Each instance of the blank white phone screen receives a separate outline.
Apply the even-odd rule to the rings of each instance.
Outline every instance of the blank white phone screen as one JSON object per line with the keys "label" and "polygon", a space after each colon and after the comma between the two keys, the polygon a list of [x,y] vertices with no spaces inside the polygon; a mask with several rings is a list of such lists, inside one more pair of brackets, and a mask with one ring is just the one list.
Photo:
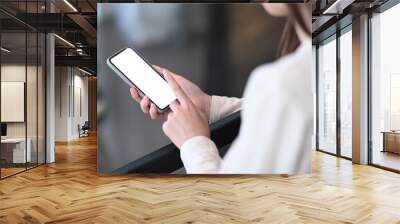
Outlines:
{"label": "blank white phone screen", "polygon": [[170,87],[166,81],[157,73],[138,55],[132,50],[132,49],[128,48],[121,52],[117,55],[111,58],[111,63],[116,67],[133,83],[148,97],[159,107],[157,108],[163,109],[176,99],[177,99],[175,95]]}

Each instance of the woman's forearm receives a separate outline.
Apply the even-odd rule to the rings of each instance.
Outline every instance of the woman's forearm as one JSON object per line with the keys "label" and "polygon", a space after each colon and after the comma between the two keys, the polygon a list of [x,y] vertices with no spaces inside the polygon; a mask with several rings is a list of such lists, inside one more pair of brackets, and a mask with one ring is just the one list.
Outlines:
{"label": "woman's forearm", "polygon": [[210,123],[212,123],[217,121],[231,114],[240,110],[241,108],[242,103],[242,99],[240,98],[231,97],[217,96],[212,96],[211,99],[209,122]]}
{"label": "woman's forearm", "polygon": [[186,141],[182,146],[180,150],[180,154],[187,174],[207,174],[218,173],[220,169],[221,163],[222,161],[217,148],[213,141],[206,137],[202,136],[196,136]]}

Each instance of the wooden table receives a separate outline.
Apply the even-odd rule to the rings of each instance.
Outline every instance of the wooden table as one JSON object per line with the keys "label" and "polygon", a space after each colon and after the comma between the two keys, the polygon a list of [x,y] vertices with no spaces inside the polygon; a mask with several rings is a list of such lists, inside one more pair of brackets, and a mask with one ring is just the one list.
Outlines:
{"label": "wooden table", "polygon": [[390,152],[398,154],[400,154],[400,132],[398,131],[385,131],[380,133],[383,133],[383,148],[382,152]]}

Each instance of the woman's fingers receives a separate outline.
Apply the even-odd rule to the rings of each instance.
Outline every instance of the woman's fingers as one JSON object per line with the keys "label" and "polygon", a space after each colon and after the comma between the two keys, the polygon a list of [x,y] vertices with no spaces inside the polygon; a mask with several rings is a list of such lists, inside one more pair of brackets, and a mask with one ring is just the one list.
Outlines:
{"label": "woman's fingers", "polygon": [[176,75],[175,74],[169,70],[160,66],[156,65],[152,64],[154,65],[152,65],[155,70],[163,76],[164,76],[164,73],[168,73],[172,76]]}
{"label": "woman's fingers", "polygon": [[148,97],[146,96],[145,95],[141,101],[140,100],[140,105],[142,110],[145,114],[149,113],[150,101]]}
{"label": "woman's fingers", "polygon": [[135,101],[139,103],[141,100],[141,98],[138,91],[135,87],[131,87],[130,90],[131,96]]}
{"label": "woman's fingers", "polygon": [[165,112],[160,115],[162,120],[166,121],[168,118],[169,114],[171,114],[171,112],[167,112],[169,111]]}
{"label": "woman's fingers", "polygon": [[163,70],[164,73],[163,74],[168,83],[176,96],[181,104],[186,104],[191,101],[190,100],[186,94],[179,85],[169,72]]}
{"label": "woman's fingers", "polygon": [[[161,73],[166,80],[177,97],[179,101],[175,101],[169,104],[171,111],[176,112],[180,105],[186,105],[192,102],[175,79],[173,73],[166,69],[156,65],[152,65],[154,69]],[[147,96],[141,97],[138,90],[136,88],[132,87],[130,90],[131,95],[134,100],[140,103],[140,107],[145,114],[150,114],[151,119],[157,119],[162,118],[163,120],[167,120],[170,113],[159,113],[156,106],[152,103]]]}
{"label": "woman's fingers", "polygon": [[158,119],[160,116],[160,114],[159,114],[156,106],[152,103],[151,102],[150,111],[149,111],[151,119]]}
{"label": "woman's fingers", "polygon": [[172,101],[174,102],[170,103],[169,108],[170,108],[172,112],[176,112],[178,110],[179,104],[177,101]]}
{"label": "woman's fingers", "polygon": [[165,69],[157,65],[152,65],[155,70],[159,72],[159,73],[163,75],[163,70]]}

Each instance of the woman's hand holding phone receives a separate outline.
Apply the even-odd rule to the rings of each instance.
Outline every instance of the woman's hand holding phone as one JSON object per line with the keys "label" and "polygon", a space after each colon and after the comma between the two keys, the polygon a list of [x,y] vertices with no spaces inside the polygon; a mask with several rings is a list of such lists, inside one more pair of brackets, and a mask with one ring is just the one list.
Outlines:
{"label": "woman's hand holding phone", "polygon": [[211,100],[211,96],[204,93],[201,89],[191,82],[178,75],[171,72],[166,69],[156,66],[154,66],[165,78],[179,100],[170,104],[170,111],[162,113],[159,113],[155,105],[150,103],[149,98],[145,96],[141,98],[138,92],[135,88],[131,88],[130,90],[132,98],[140,104],[141,108],[144,113],[149,113],[152,119],[164,119],[163,130],[164,132],[179,149],[185,141],[196,136],[204,136],[209,137],[210,133],[208,123]]}
{"label": "woman's hand holding phone", "polygon": [[170,107],[171,111],[172,112],[168,113],[166,121],[163,124],[162,128],[164,132],[179,149],[187,140],[196,136],[201,136],[210,137],[210,133],[207,116],[198,109],[175,80],[169,73],[164,73],[164,76],[178,99],[178,101],[171,102]]}
{"label": "woman's hand holding phone", "polygon": [[[153,65],[153,66],[160,74],[169,73],[179,85],[194,104],[202,113],[206,115],[207,119],[209,119],[210,108],[211,102],[211,96],[205,93],[196,85],[190,81],[166,69],[159,66]],[[134,100],[139,103],[142,110],[145,114],[149,114],[152,119],[161,119],[165,120],[167,115],[168,111],[161,113],[159,112],[154,104],[152,104],[147,96],[141,97],[138,91],[134,86],[130,90],[131,95]]]}

